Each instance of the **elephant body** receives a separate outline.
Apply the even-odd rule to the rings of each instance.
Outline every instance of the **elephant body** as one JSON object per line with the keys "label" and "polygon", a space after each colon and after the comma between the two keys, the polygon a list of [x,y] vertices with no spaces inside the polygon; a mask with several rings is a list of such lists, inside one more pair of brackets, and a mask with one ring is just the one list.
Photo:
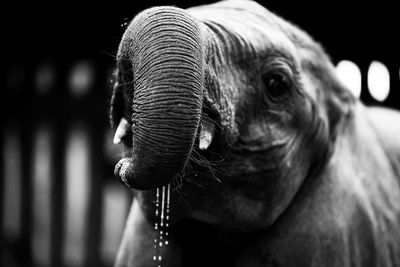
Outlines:
{"label": "elephant body", "polygon": [[182,10],[174,7],[160,7],[146,10],[135,17],[122,38],[117,57],[117,77],[111,105],[111,123],[116,130],[116,142],[124,141],[127,156],[117,164],[115,174],[125,184],[134,189],[134,198],[115,266],[158,266],[153,259],[153,247],[157,232],[153,226],[157,219],[154,213],[155,188],[171,183],[171,209],[170,244],[162,249],[162,266],[400,266],[400,113],[389,109],[366,107],[341,84],[328,57],[320,46],[304,32],[252,1],[224,1],[215,4]]}
{"label": "elephant body", "polygon": [[399,194],[398,190],[399,180],[399,147],[397,138],[400,128],[400,119],[398,113],[381,109],[368,109],[364,107],[359,107],[354,110],[353,117],[349,123],[338,136],[336,147],[327,167],[316,180],[306,185],[294,200],[292,205],[265,234],[260,242],[244,258],[249,259],[249,266],[397,266],[399,262]]}

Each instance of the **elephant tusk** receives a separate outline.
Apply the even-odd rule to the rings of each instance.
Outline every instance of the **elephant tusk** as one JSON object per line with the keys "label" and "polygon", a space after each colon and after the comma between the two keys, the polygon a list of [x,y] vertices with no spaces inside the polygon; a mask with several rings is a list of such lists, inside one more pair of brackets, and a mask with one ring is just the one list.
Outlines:
{"label": "elephant tusk", "polygon": [[121,118],[121,119],[114,135],[113,142],[115,144],[119,144],[124,136],[126,136],[128,131],[129,131],[130,124],[129,123],[125,118]]}
{"label": "elephant tusk", "polygon": [[214,124],[208,122],[204,122],[201,124],[200,137],[199,144],[199,148],[202,150],[206,150],[210,145],[212,141],[213,140],[215,127]]}

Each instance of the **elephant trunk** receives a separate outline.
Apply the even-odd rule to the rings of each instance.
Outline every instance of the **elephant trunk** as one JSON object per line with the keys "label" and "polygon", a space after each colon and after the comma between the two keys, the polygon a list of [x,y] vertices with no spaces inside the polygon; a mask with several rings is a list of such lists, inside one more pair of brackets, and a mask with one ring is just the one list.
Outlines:
{"label": "elephant trunk", "polygon": [[184,10],[172,7],[158,7],[146,10],[136,16],[127,29],[120,44],[117,60],[127,62],[129,66],[125,71],[131,72],[134,82],[130,85],[129,94],[132,98],[132,115],[133,149],[131,157],[122,160],[116,167],[116,173],[128,186],[139,189],[151,189],[169,183],[185,166],[193,146],[201,115],[203,87],[201,35],[198,23]]}

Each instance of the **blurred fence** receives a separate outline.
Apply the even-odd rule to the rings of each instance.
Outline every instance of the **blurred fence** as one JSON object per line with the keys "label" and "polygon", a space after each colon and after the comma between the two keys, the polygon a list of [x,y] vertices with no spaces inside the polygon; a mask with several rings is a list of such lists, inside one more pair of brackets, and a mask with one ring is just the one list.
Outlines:
{"label": "blurred fence", "polygon": [[82,60],[69,65],[59,62],[44,62],[34,65],[16,63],[9,68],[6,79],[6,87],[1,90],[1,128],[0,179],[1,266],[108,266],[112,265],[124,225],[131,198],[130,192],[113,178],[113,166],[118,159],[118,149],[112,143],[112,138],[108,123],[108,101],[110,97],[110,85],[111,71],[104,63]]}
{"label": "blurred fence", "polygon": [[[112,178],[113,166],[118,160],[118,148],[112,144],[112,135],[108,123],[108,113],[111,84],[111,68],[104,62],[88,61],[82,60],[72,64],[60,62],[42,62],[36,65],[25,63],[10,65],[7,74],[6,86],[1,91],[1,145],[0,162],[1,266],[44,266],[71,267],[80,266],[111,266],[116,253],[131,199],[130,192]],[[373,63],[367,62],[359,68],[351,62],[341,63],[338,71],[351,90],[369,104],[378,104],[399,108],[399,94],[400,82],[397,65],[389,65],[388,70],[381,66],[376,75],[370,70]],[[375,82],[374,87],[370,86],[370,77]]]}

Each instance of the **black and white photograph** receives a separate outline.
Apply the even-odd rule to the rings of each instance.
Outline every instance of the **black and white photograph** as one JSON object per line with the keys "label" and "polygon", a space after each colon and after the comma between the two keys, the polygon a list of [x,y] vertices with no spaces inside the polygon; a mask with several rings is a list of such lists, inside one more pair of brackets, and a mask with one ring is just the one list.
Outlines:
{"label": "black and white photograph", "polygon": [[302,1],[222,0],[158,0],[135,1],[9,2],[3,4],[3,61],[5,65],[4,85],[0,88],[0,267],[400,267],[400,38],[399,9],[394,1],[320,1],[315,3]]}

